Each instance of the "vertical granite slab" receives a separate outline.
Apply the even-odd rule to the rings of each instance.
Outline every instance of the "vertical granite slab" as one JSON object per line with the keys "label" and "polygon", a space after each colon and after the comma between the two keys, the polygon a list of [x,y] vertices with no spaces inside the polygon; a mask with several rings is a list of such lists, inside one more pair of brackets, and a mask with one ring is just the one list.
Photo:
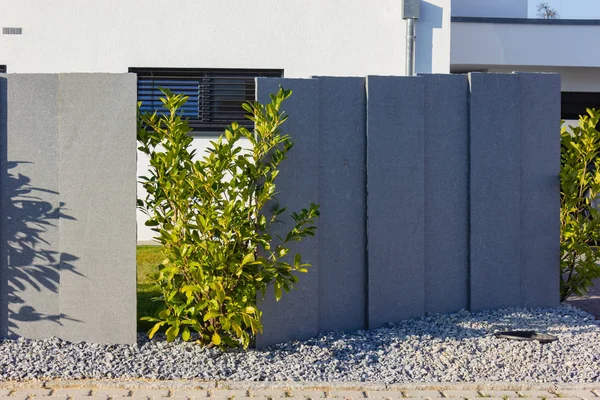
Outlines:
{"label": "vertical granite slab", "polygon": [[[0,338],[8,336],[8,258],[6,252],[6,237],[4,233],[4,218],[3,216],[0,225]],[[7,177],[6,165],[7,159],[7,107],[8,103],[7,92],[7,78],[5,74],[0,74],[0,172],[0,188],[4,187]],[[6,200],[4,200],[4,191],[0,191],[0,211],[4,216],[4,205]]]}
{"label": "vertical granite slab", "polygon": [[58,103],[60,108],[60,189],[65,215],[60,218],[61,277],[60,310],[68,317],[62,318],[62,338],[74,341],[81,340],[104,343],[136,343],[136,220],[135,214],[136,192],[136,76],[132,74],[61,74]]}
{"label": "vertical granite slab", "polygon": [[425,309],[424,230],[424,80],[419,77],[391,77],[367,76],[367,191],[368,279],[368,329],[378,328],[386,323],[424,315]]}
{"label": "vertical granite slab", "polygon": [[468,198],[468,120],[469,116],[468,101],[468,79],[466,75],[423,75],[425,96],[424,160],[425,192],[425,311],[431,313],[446,313],[468,308],[468,221],[469,217]]}
{"label": "vertical granite slab", "polygon": [[[319,204],[319,82],[315,79],[278,79],[256,78],[256,98],[261,103],[270,103],[269,94],[277,92],[280,85],[287,89],[293,90],[292,96],[283,103],[282,110],[289,110],[289,118],[283,126],[283,132],[290,135],[294,145],[288,154],[289,158],[280,164],[280,173],[276,182],[277,199],[282,207],[288,206],[288,212],[295,212],[307,207],[311,202]],[[304,340],[319,334],[319,269],[323,267],[319,258],[319,239],[321,234],[318,229],[316,236],[307,238],[290,246],[291,257],[297,253],[301,253],[303,261],[312,264],[307,273],[298,273],[299,280],[294,289],[288,293],[284,292],[280,302],[275,301],[272,285],[263,300],[259,293],[259,308],[262,312],[263,333],[256,337],[256,347],[261,348],[289,340]],[[288,216],[285,226],[272,226],[272,237],[290,229],[293,222]],[[321,226],[321,222],[317,220],[317,226]]]}
{"label": "vertical granite slab", "polygon": [[521,200],[521,237],[528,239],[521,246],[521,285],[522,307],[552,307],[559,305],[559,280],[560,246],[559,242],[560,230],[560,184],[559,180],[560,166],[560,92],[560,74],[551,74],[518,73],[521,90]]}
{"label": "vertical granite slab", "polygon": [[341,78],[319,77],[320,99],[320,108],[319,147],[320,157],[319,182],[320,186],[319,251],[319,331],[323,332],[335,330],[350,331],[366,328],[366,122],[366,103],[365,78]]}
{"label": "vertical granite slab", "polygon": [[6,293],[0,310],[3,314],[0,334],[11,337],[46,338],[59,335],[61,314],[59,306],[60,268],[59,237],[58,228],[60,209],[59,197],[58,160],[59,109],[57,99],[59,80],[57,75],[35,74],[5,75],[2,93],[3,116],[2,125],[2,179],[1,267]]}
{"label": "vertical granite slab", "polygon": [[519,306],[521,296],[520,279],[521,240],[521,210],[520,206],[521,180],[521,92],[518,75],[511,74],[470,73],[470,229],[470,308],[474,311]]}

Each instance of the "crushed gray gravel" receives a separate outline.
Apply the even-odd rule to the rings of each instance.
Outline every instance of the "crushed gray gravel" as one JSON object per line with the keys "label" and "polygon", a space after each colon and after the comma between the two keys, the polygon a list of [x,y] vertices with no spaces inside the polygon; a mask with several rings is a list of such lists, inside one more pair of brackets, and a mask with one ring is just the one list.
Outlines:
{"label": "crushed gray gravel", "polygon": [[[600,323],[591,315],[567,305],[549,309],[511,309],[473,313],[464,311],[447,315],[435,315],[387,326],[376,330],[345,333],[331,332],[307,341],[286,343],[263,350],[229,351],[203,348],[196,344],[179,341],[167,343],[159,339],[147,340],[141,335],[137,345],[106,345],[81,342],[71,343],[55,338],[44,340],[5,340],[0,343],[0,380],[115,378],[185,379],[245,381],[355,381],[395,383],[430,382],[553,382],[585,383],[600,382]],[[495,331],[516,330],[532,330],[557,336],[558,340],[548,344],[494,338]]]}

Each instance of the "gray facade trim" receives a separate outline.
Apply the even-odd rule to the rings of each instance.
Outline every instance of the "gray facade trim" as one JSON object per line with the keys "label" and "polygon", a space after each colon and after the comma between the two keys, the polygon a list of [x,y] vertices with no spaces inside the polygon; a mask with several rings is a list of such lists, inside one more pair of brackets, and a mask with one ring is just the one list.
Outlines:
{"label": "gray facade trim", "polygon": [[600,26],[600,20],[596,19],[545,19],[523,18],[511,18],[489,17],[469,17],[453,16],[451,18],[451,22],[462,23],[486,23],[509,24],[518,24],[541,25],[558,25],[562,26],[567,25],[592,26]]}

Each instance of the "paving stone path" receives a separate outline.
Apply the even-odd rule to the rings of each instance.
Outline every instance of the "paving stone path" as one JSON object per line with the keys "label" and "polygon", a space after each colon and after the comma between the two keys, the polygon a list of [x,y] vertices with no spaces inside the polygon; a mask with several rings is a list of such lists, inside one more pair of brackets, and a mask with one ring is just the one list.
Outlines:
{"label": "paving stone path", "polygon": [[486,400],[538,399],[585,400],[600,399],[600,384],[531,384],[509,383],[469,384],[394,384],[390,385],[374,383],[350,383],[270,382],[210,382],[188,381],[132,381],[87,380],[83,381],[0,382],[0,400],[41,400],[46,399],[69,400],[103,400],[131,398],[141,400],[163,399],[180,400],[212,399],[225,400],[276,400],[285,398],[306,400],[327,399],[383,399],[423,400],[427,399]]}
{"label": "paving stone path", "polygon": [[592,314],[596,316],[597,319],[600,319],[600,279],[596,279],[593,285],[585,296],[577,297],[572,297],[565,302]]}

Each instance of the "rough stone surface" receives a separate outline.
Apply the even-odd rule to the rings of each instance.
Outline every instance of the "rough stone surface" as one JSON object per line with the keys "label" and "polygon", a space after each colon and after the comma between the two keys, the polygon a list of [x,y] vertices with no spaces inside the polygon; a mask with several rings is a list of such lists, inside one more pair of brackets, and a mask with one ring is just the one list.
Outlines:
{"label": "rough stone surface", "polygon": [[[60,218],[60,252],[69,256],[61,261],[61,287],[60,302],[61,312],[67,316],[62,323],[62,337],[68,340],[84,340],[103,343],[134,343],[136,339],[136,273],[135,269],[136,221],[134,204],[136,196],[136,79],[134,74],[61,74],[59,103],[61,111],[60,127],[60,173],[61,201],[70,218]],[[116,261],[107,263],[107,253]]]}
{"label": "rough stone surface", "polygon": [[[135,242],[136,76],[124,74],[10,74],[1,79],[4,87],[0,95],[6,111],[0,114],[3,153],[2,230],[1,265],[2,275],[0,310],[0,336],[39,338],[61,337],[65,339],[115,343],[132,343],[136,341]],[[107,253],[116,261],[106,264]]]}
{"label": "rough stone surface", "polygon": [[3,106],[0,116],[0,140],[2,173],[1,178],[2,193],[1,210],[0,272],[2,301],[0,301],[0,337],[24,336],[38,339],[61,335],[61,312],[59,304],[60,268],[61,259],[69,255],[62,255],[58,245],[61,208],[59,192],[59,104],[58,100],[59,76],[47,74],[10,74],[1,79],[4,87],[0,92],[0,102]]}
{"label": "rough stone surface", "polygon": [[475,311],[498,308],[520,306],[521,300],[521,245],[526,238],[521,238],[521,202],[520,123],[521,94],[518,75],[469,73],[471,86],[470,109],[470,292],[470,309]]}
{"label": "rough stone surface", "polygon": [[521,307],[553,307],[559,304],[559,276],[556,272],[556,263],[560,256],[559,238],[560,234],[560,183],[559,179],[560,167],[560,141],[557,136],[560,129],[560,74],[531,74],[519,73],[520,90],[521,138],[521,237],[525,239],[521,248],[520,270],[521,274]]}
{"label": "rough stone surface", "polygon": [[366,120],[365,105],[366,98],[364,78],[318,78],[320,96],[319,155],[319,184],[320,192],[319,201],[321,214],[319,218],[319,262],[316,267],[319,275],[319,331],[324,332],[333,330],[348,331],[366,328],[366,173]]}
{"label": "rough stone surface", "polygon": [[431,313],[454,312],[468,307],[468,215],[469,211],[468,192],[469,145],[468,128],[468,80],[466,75],[424,75],[425,106],[424,117],[424,147],[425,213],[425,311]]}
{"label": "rough stone surface", "polygon": [[424,237],[424,99],[423,80],[419,77],[389,77],[367,76],[367,182],[368,287],[368,328],[373,329],[388,323],[423,315],[425,310]]}
{"label": "rough stone surface", "polygon": [[[280,85],[287,89],[292,89],[295,93],[285,102],[285,108],[290,116],[283,128],[292,138],[294,146],[289,153],[290,157],[281,164],[277,182],[278,200],[282,206],[288,207],[288,211],[297,211],[319,201],[319,115],[320,111],[318,79],[275,79],[257,78],[257,100],[262,103],[269,102],[269,94],[277,92]],[[293,291],[284,294],[279,302],[275,301],[272,287],[268,292],[265,299],[258,302],[263,312],[262,320],[264,333],[257,336],[256,345],[261,348],[289,340],[304,340],[319,334],[319,319],[318,315],[319,299],[319,238],[321,234],[317,229],[317,234],[291,246],[290,257],[294,257],[297,252],[301,253],[303,262],[314,264],[314,268],[310,268],[308,273],[300,273],[299,280]],[[271,233],[273,237],[284,234],[285,228],[291,229],[289,221],[285,226],[274,226]]]}

